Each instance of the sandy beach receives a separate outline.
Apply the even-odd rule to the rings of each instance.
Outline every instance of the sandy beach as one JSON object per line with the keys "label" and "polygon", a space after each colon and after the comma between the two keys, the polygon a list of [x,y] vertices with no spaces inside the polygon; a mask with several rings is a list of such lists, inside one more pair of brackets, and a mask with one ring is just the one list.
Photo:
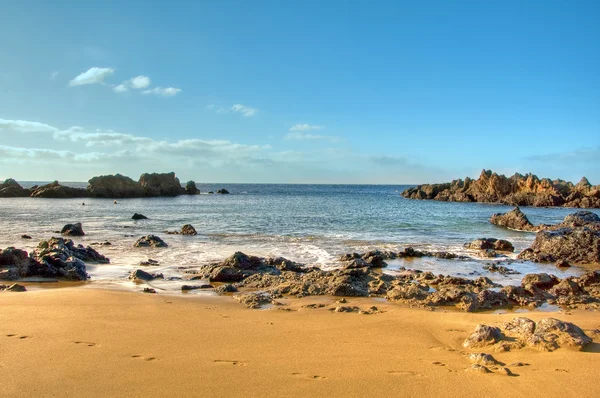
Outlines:
{"label": "sandy beach", "polygon": [[[600,327],[598,312],[576,311],[569,313],[481,314],[413,309],[370,299],[349,299],[349,305],[367,307],[375,304],[383,313],[371,315],[330,312],[335,299],[324,297],[288,300],[284,309],[249,310],[228,297],[178,297],[75,287],[16,293],[4,292],[0,296],[0,368],[3,375],[2,396],[204,396],[380,396],[522,396],[525,392],[529,397],[567,396],[594,397],[600,392],[596,382],[600,349],[598,335],[589,332]],[[536,321],[545,317],[553,317],[577,324],[595,339],[583,352],[565,348],[545,353],[531,348],[493,354],[497,360],[507,363],[524,362],[530,365],[511,369],[516,375],[482,374],[465,371],[471,364],[467,354],[480,351],[463,349],[462,343],[478,323],[493,324],[511,319],[518,315],[524,315]],[[315,303],[327,304],[324,308],[310,309],[302,306]]]}

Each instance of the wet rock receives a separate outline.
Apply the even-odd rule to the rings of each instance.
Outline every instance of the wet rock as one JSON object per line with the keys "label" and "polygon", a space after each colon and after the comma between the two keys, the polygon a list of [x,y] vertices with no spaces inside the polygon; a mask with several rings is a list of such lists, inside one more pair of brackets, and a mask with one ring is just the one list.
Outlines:
{"label": "wet rock", "polygon": [[147,287],[143,289],[143,293],[157,294],[155,293],[157,293],[155,289],[153,288],[149,288]]}
{"label": "wet rock", "polygon": [[145,247],[160,248],[164,248],[168,247],[168,244],[162,240],[162,239],[157,236],[153,235],[148,235],[142,237],[135,242],[134,247]]}
{"label": "wet rock", "polygon": [[225,267],[229,267],[236,268],[244,270],[252,270],[260,268],[263,264],[260,258],[255,256],[249,256],[241,252],[235,252],[234,254],[222,262],[221,266]]}
{"label": "wet rock", "polygon": [[545,290],[549,289],[560,282],[560,279],[555,276],[544,273],[538,274],[528,274],[523,277],[521,285],[525,290],[533,291],[535,287],[540,289]]}
{"label": "wet rock", "polygon": [[479,250],[493,250],[500,251],[513,252],[514,248],[512,244],[508,241],[500,239],[492,238],[481,238],[473,241],[464,245],[466,249]]}
{"label": "wet rock", "polygon": [[32,237],[31,236],[26,234],[22,234],[21,237],[23,239],[32,239]]}
{"label": "wet rock", "polygon": [[146,260],[148,261],[143,261],[138,265],[143,266],[158,266],[160,265],[159,261],[151,259]]}
{"label": "wet rock", "polygon": [[230,194],[230,192],[226,189],[220,189],[215,193],[220,194]]}
{"label": "wet rock", "polygon": [[152,274],[140,269],[139,269],[132,271],[129,276],[129,279],[135,281],[150,281],[158,278],[162,279],[164,278],[163,274]]}
{"label": "wet rock", "polygon": [[197,235],[197,232],[195,228],[190,224],[185,224],[181,229],[180,234],[183,235]]}
{"label": "wet rock", "polygon": [[478,324],[475,330],[463,343],[463,347],[468,348],[477,348],[484,347],[495,344],[503,338],[502,333],[499,328],[485,325]]}
{"label": "wet rock", "polygon": [[582,264],[596,264],[600,263],[600,230],[593,230],[587,227],[573,228],[566,227],[555,230],[544,230],[537,233],[535,240],[531,247],[520,253],[518,257],[522,259],[544,262],[555,262],[559,260]]}
{"label": "wet rock", "polygon": [[139,182],[135,181],[129,177],[119,174],[114,175],[104,175],[91,178],[88,182],[87,191],[90,196],[100,198],[138,198],[146,196],[146,192],[143,186]]}
{"label": "wet rock", "polygon": [[143,188],[146,196],[156,197],[167,196],[175,196],[182,195],[186,193],[185,189],[181,185],[180,180],[176,177],[174,172],[168,173],[145,173],[140,176],[139,183]]}
{"label": "wet rock", "polygon": [[483,270],[484,269],[491,272],[497,272],[502,275],[506,275],[519,274],[521,273],[513,269],[500,265],[492,263],[487,265],[483,266]]}
{"label": "wet rock", "polygon": [[251,275],[251,273],[247,273],[239,269],[232,267],[221,266],[213,269],[209,274],[208,279],[212,282],[240,282],[245,278]]}
{"label": "wet rock", "polygon": [[200,194],[200,190],[197,187],[195,182],[193,181],[188,181],[186,184],[185,190],[186,194],[191,195],[196,195]]}
{"label": "wet rock", "polygon": [[84,236],[85,234],[82,228],[82,224],[80,223],[76,223],[74,224],[68,224],[63,227],[61,231],[61,234],[65,236]]}
{"label": "wet rock", "polygon": [[370,267],[377,268],[382,268],[387,266],[387,264],[384,260],[384,257],[381,252],[377,251],[366,252],[362,257],[362,261],[363,259]]}
{"label": "wet rock", "polygon": [[555,265],[558,268],[568,268],[571,266],[568,261],[564,260],[565,259],[561,259],[557,261]]}
{"label": "wet rock", "polygon": [[217,294],[234,293],[239,291],[238,290],[234,285],[230,284],[224,284],[220,286],[214,289]]}
{"label": "wet rock", "polygon": [[181,288],[182,291],[188,291],[200,289],[210,289],[214,288],[214,286],[209,284],[205,284],[201,285],[182,285]]}
{"label": "wet rock", "polygon": [[505,227],[509,229],[525,231],[535,231],[536,227],[530,222],[525,214],[517,207],[512,210],[506,213],[499,213],[492,215],[489,221],[493,224],[498,226]]}
{"label": "wet rock", "polygon": [[75,188],[63,186],[58,183],[58,180],[51,183],[34,189],[33,188],[30,194],[31,197],[48,198],[81,198],[89,196],[85,189]]}
{"label": "wet rock", "polygon": [[140,220],[147,219],[149,218],[139,213],[134,213],[134,214],[131,219],[136,220]]}

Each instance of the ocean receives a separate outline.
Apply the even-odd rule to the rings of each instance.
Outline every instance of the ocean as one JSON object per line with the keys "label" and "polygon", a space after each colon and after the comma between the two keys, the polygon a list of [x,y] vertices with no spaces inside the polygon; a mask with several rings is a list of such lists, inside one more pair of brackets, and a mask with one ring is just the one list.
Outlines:
{"label": "ocean", "polygon": [[[98,251],[111,259],[110,265],[88,265],[92,283],[131,287],[126,277],[140,262],[151,258],[159,261],[162,266],[151,269],[175,280],[160,282],[166,290],[179,289],[177,278],[185,278],[190,270],[207,263],[222,260],[237,251],[259,256],[281,256],[309,265],[330,269],[340,265],[337,260],[341,254],[379,249],[399,251],[408,246],[424,250],[442,250],[473,256],[473,252],[464,249],[463,244],[481,237],[508,239],[516,248],[514,256],[533,242],[536,234],[508,230],[491,225],[488,221],[491,214],[509,211],[512,207],[492,204],[407,200],[399,195],[408,185],[302,185],[280,184],[197,184],[202,195],[166,198],[120,199],[115,205],[112,199],[60,199],[12,198],[0,199],[0,248],[13,246],[30,251],[42,240],[55,236],[66,223],[81,222],[86,236],[74,240],[85,245],[97,242],[110,241],[112,246],[94,246]],[[424,258],[408,260],[391,260],[385,272],[393,272],[402,266],[445,274],[467,276],[487,276],[503,284],[518,283],[522,275],[501,276],[482,270],[483,260],[464,261]],[[576,210],[561,208],[521,208],[533,223],[555,224]],[[551,264],[520,262],[508,266],[524,273],[535,272],[549,272],[561,277],[582,273],[577,267],[561,271]],[[132,247],[139,236],[157,234],[170,245],[165,249],[145,249]],[[197,236],[168,235],[164,232],[178,230],[185,224],[192,224],[198,232]],[[230,195],[205,194],[220,188],[229,189]],[[136,212],[148,216],[148,220],[135,221],[130,218]],[[20,239],[21,234],[32,235],[32,240]],[[71,183],[72,186],[85,186],[85,183]]]}

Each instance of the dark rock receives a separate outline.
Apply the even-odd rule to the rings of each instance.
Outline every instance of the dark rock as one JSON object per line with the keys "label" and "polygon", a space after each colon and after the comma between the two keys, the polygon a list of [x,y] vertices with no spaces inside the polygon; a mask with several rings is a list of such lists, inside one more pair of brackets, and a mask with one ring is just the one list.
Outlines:
{"label": "dark rock", "polygon": [[196,183],[193,181],[188,181],[186,184],[186,189],[185,187],[186,194],[191,195],[196,195],[200,193],[200,190],[196,187]]}
{"label": "dark rock", "polygon": [[516,208],[506,213],[498,213],[491,216],[490,221],[492,224],[510,229],[524,231],[535,231],[536,227],[530,222],[525,214],[517,207]]}
{"label": "dark rock", "polygon": [[138,265],[143,266],[158,266],[160,265],[158,261],[151,259],[146,260],[148,261],[143,261]]}
{"label": "dark rock", "polygon": [[23,188],[18,182],[11,178],[10,178],[1,183],[0,184],[0,197],[6,198],[7,197],[25,197],[29,196],[29,190]]}
{"label": "dark rock", "polygon": [[143,289],[143,292],[146,293],[155,294],[157,293],[155,289],[153,288],[149,288],[147,287]]}
{"label": "dark rock", "polygon": [[23,239],[32,239],[32,237],[31,236],[26,234],[22,234],[21,237]]}
{"label": "dark rock", "polygon": [[580,227],[594,225],[600,222],[600,217],[595,213],[588,211],[579,211],[572,214],[566,216],[562,223],[562,226],[574,228],[575,227]]}
{"label": "dark rock", "polygon": [[162,240],[162,239],[157,236],[153,235],[148,235],[142,237],[135,242],[134,247],[142,247],[163,248],[168,247],[168,244]]}
{"label": "dark rock", "polygon": [[571,267],[571,266],[568,261],[564,260],[565,259],[561,259],[557,261],[555,265],[556,265],[557,268],[566,268]]}
{"label": "dark rock", "polygon": [[544,230],[537,233],[535,240],[531,247],[525,250],[518,255],[519,258],[529,260],[544,262],[555,262],[559,260],[565,260],[569,262],[583,264],[595,264],[600,263],[600,230],[595,231],[586,227],[578,228],[562,228],[555,230]]}
{"label": "dark rock", "polygon": [[139,183],[144,189],[147,196],[155,197],[160,196],[178,196],[186,193],[185,189],[181,186],[179,179],[175,177],[175,173],[171,172],[172,173],[145,173],[140,176]]}
{"label": "dark rock", "polygon": [[219,294],[232,293],[238,292],[238,290],[234,285],[230,284],[224,284],[220,286],[218,286],[215,290],[215,292]]}
{"label": "dark rock", "polygon": [[158,278],[162,279],[164,278],[163,274],[152,274],[140,269],[139,269],[132,271],[129,276],[129,279],[135,281],[150,281]]}
{"label": "dark rock", "polygon": [[75,188],[63,186],[58,183],[58,181],[54,181],[54,182],[32,190],[30,195],[31,197],[48,198],[81,198],[89,196],[85,189]]}
{"label": "dark rock", "polygon": [[496,264],[490,264],[482,267],[484,269],[491,272],[497,272],[502,275],[520,274],[521,273],[513,269],[508,268],[504,266]]}
{"label": "dark rock", "polygon": [[185,224],[181,229],[180,234],[183,235],[197,235],[197,232],[195,228],[190,224]]}
{"label": "dark rock", "polygon": [[15,292],[25,292],[27,289],[23,286],[19,284],[13,284],[9,286],[4,285],[0,285],[0,291],[2,290],[6,291]]}
{"label": "dark rock", "polygon": [[512,244],[508,241],[500,239],[490,238],[481,238],[473,241],[464,245],[466,249],[481,250],[493,250],[500,251],[513,252],[514,248]]}
{"label": "dark rock", "polygon": [[138,213],[134,213],[134,214],[131,219],[136,220],[148,219],[149,218],[143,215]]}
{"label": "dark rock", "polygon": [[220,189],[215,193],[220,194],[229,194],[230,192],[226,189]]}
{"label": "dark rock", "polygon": [[543,273],[538,274],[528,274],[524,276],[522,280],[521,285],[524,289],[532,291],[534,288],[538,288],[544,290],[550,289],[561,281],[556,276]]}
{"label": "dark rock", "polygon": [[85,234],[82,228],[82,224],[80,223],[76,223],[74,224],[68,224],[63,227],[61,231],[61,234],[65,236],[84,236]]}
{"label": "dark rock", "polygon": [[181,288],[182,291],[188,291],[200,289],[210,289],[214,288],[214,286],[209,284],[205,284],[201,285],[182,285]]}

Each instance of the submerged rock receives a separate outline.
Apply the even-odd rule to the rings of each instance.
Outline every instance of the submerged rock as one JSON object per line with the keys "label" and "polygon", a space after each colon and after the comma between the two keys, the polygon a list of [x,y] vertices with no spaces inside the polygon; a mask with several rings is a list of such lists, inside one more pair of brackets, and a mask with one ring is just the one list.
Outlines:
{"label": "submerged rock", "polygon": [[160,248],[164,248],[168,247],[168,244],[162,240],[162,239],[157,236],[153,235],[148,235],[140,238],[135,242],[134,247],[145,247]]}

